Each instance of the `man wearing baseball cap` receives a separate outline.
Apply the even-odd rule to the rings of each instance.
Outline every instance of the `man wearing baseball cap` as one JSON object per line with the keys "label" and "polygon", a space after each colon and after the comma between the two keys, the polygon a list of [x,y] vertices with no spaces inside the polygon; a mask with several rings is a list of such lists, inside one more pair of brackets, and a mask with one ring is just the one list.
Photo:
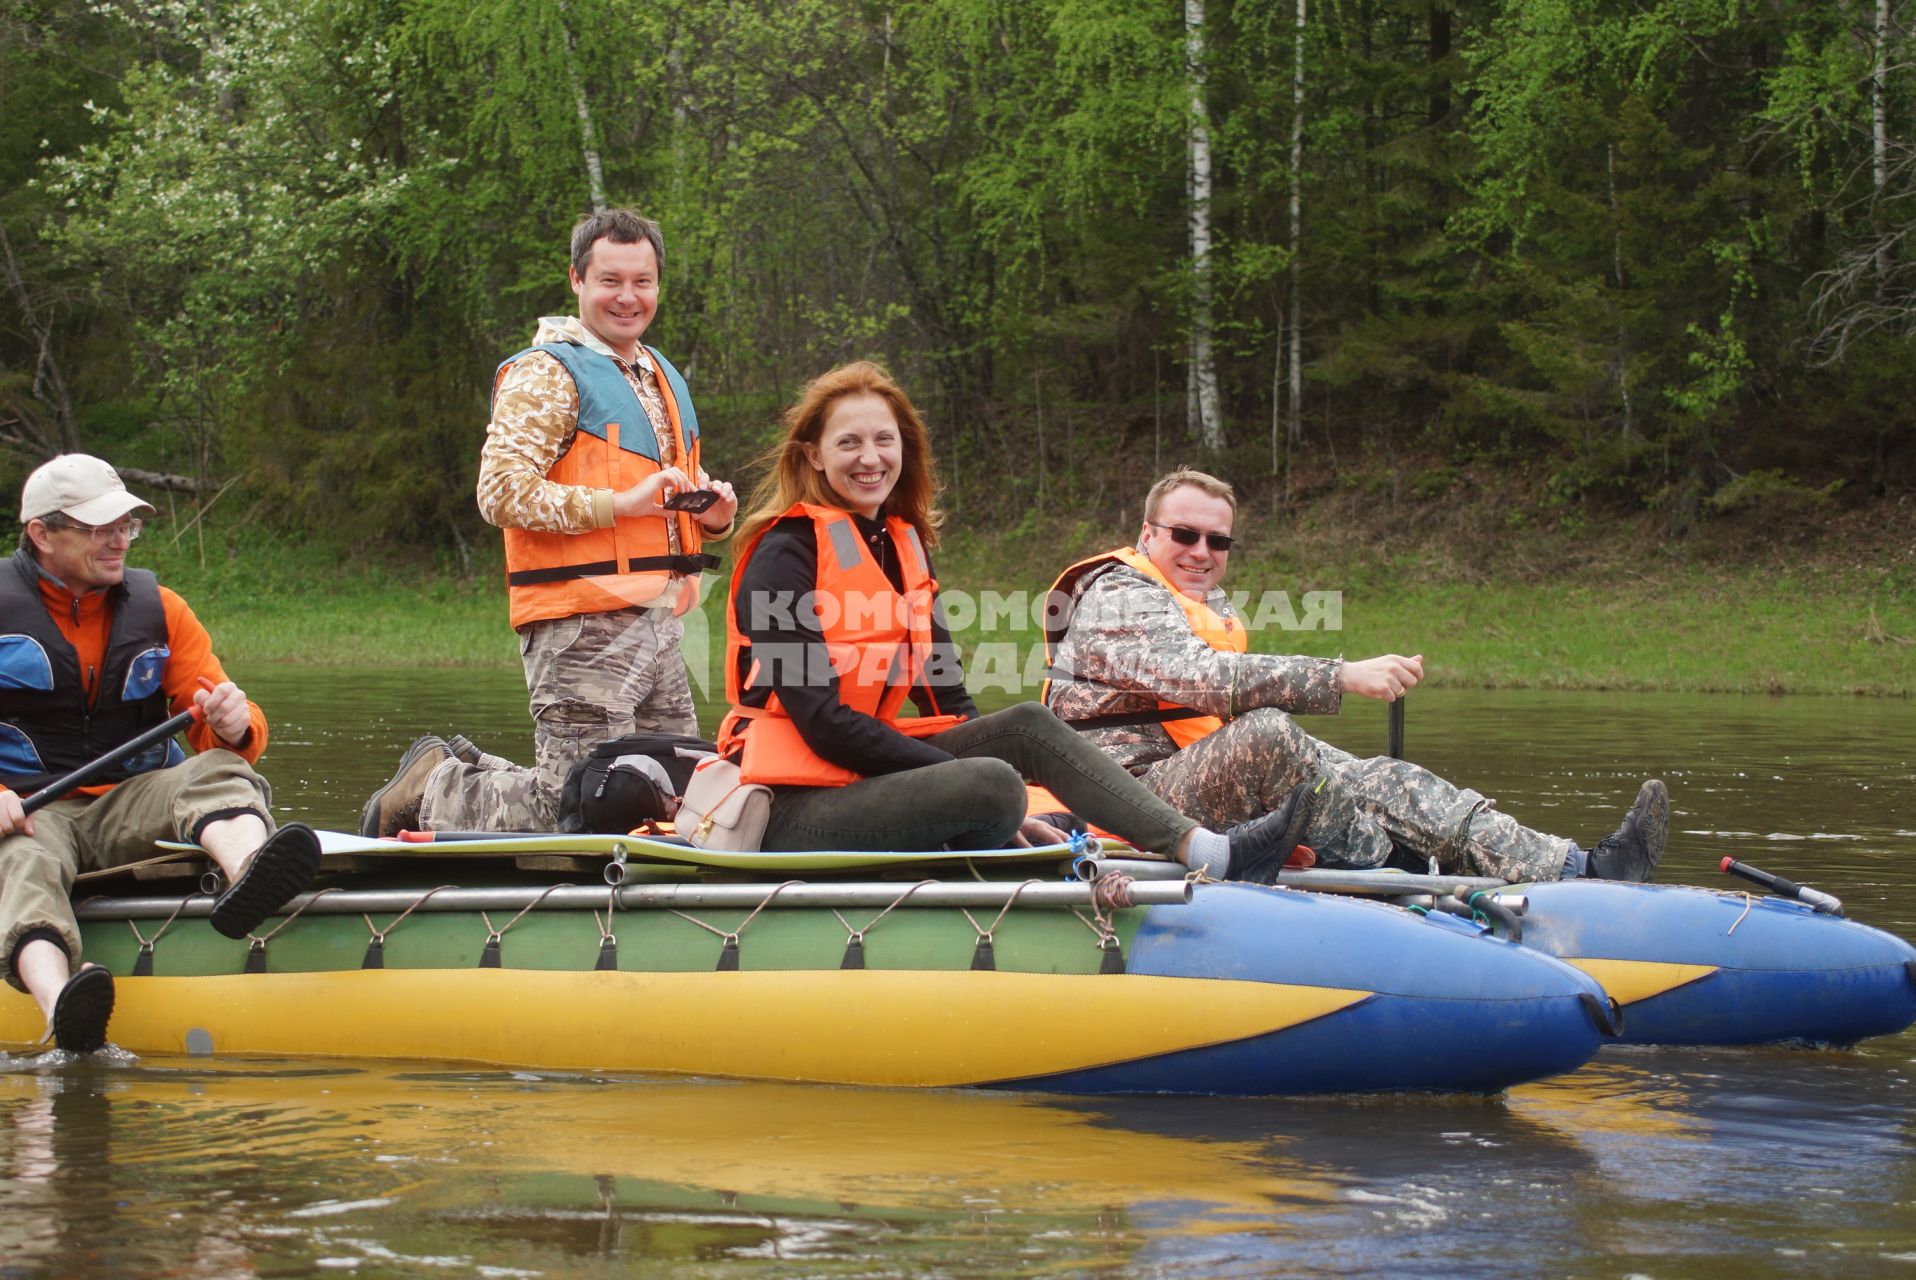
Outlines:
{"label": "man wearing baseball cap", "polygon": [[[260,710],[227,678],[204,628],[184,601],[145,570],[126,568],[126,555],[152,506],[128,491],[112,467],[94,456],[71,454],[54,458],[29,475],[22,492],[19,550],[0,570],[0,978],[33,996],[48,1018],[50,1036],[60,1049],[85,1053],[103,1047],[114,998],[112,975],[94,964],[79,967],[81,940],[68,895],[77,872],[120,865],[152,855],[159,839],[202,844],[230,884],[211,910],[215,930],[242,939],[311,882],[319,863],[318,837],[302,823],[273,829],[268,785],[251,767],[266,747],[268,726]],[[191,706],[201,708],[201,719],[186,731],[191,757],[173,739],[115,763],[98,784],[79,787],[28,814],[23,801],[45,786]]]}

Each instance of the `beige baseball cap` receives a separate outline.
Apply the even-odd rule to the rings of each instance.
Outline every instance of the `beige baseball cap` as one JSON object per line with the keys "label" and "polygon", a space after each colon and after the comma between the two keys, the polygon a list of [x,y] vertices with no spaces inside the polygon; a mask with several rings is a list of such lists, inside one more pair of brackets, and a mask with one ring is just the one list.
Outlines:
{"label": "beige baseball cap", "polygon": [[58,512],[80,523],[95,526],[109,524],[137,509],[155,510],[152,505],[128,492],[116,471],[102,459],[83,454],[59,455],[32,472],[23,486],[20,518],[23,523]]}

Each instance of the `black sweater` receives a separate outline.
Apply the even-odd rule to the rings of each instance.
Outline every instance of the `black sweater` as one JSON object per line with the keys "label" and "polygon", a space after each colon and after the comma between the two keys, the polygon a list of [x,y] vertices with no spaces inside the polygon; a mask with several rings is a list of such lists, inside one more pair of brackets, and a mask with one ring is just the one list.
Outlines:
{"label": "black sweater", "polygon": [[[740,695],[745,706],[763,707],[774,689],[806,745],[822,759],[865,776],[877,776],[946,761],[955,757],[925,741],[905,736],[878,719],[849,708],[842,702],[816,615],[791,604],[816,590],[818,551],[814,523],[807,517],[787,517],[776,522],[760,539],[743,570],[737,589],[737,625],[752,649],[741,656],[740,687],[753,660],[759,664],[758,684]],[[931,624],[933,651],[923,678],[909,694],[920,714],[978,715],[963,682],[963,672],[939,602],[934,602]],[[855,525],[895,589],[904,590],[900,558],[883,524],[851,513]]]}

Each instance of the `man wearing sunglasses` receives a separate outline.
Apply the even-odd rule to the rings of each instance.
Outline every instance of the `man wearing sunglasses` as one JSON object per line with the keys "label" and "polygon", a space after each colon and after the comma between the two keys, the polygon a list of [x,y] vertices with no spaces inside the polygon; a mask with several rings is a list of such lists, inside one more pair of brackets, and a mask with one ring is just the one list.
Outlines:
{"label": "man wearing sunglasses", "polygon": [[[204,628],[182,598],[124,562],[151,505],[129,493],[113,468],[99,458],[72,453],[55,458],[31,473],[21,495],[22,532],[16,554],[0,570],[0,977],[38,1002],[58,1048],[85,1053],[103,1047],[114,998],[112,976],[95,965],[80,966],[81,940],[68,894],[78,871],[117,866],[151,856],[159,839],[201,843],[231,885],[214,903],[210,923],[229,938],[243,938],[311,882],[320,862],[318,837],[302,823],[274,829],[268,785],[252,768],[268,742],[264,715],[225,674]],[[201,718],[185,734],[191,757],[171,738],[114,764],[95,785],[79,786],[28,814],[24,799],[192,706]]]}
{"label": "man wearing sunglasses", "polygon": [[1181,812],[1217,830],[1291,805],[1291,825],[1323,864],[1353,869],[1393,862],[1421,870],[1434,857],[1444,872],[1533,882],[1577,875],[1640,881],[1651,879],[1667,838],[1668,796],[1661,781],[1646,781],[1619,829],[1586,851],[1570,840],[1524,827],[1475,791],[1458,787],[1417,765],[1385,757],[1361,760],[1304,732],[1292,715],[1337,713],[1345,693],[1393,702],[1422,680],[1421,656],[1384,655],[1361,661],[1249,653],[1244,625],[1221,586],[1232,545],[1237,500],[1230,484],[1202,472],[1180,469],[1160,479],[1148,493],[1138,543],[1074,564],[1059,578],[1047,607],[1048,705]]}

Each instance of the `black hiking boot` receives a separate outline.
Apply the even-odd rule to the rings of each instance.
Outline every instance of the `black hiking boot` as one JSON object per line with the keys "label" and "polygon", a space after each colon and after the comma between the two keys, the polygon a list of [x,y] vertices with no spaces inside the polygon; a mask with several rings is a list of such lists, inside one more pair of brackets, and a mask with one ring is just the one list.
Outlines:
{"label": "black hiking boot", "polygon": [[105,1046],[108,1023],[115,1003],[115,990],[112,975],[102,967],[89,964],[73,973],[58,994],[50,1024],[49,1034],[58,1049],[74,1053],[91,1053]]}
{"label": "black hiking boot", "polygon": [[209,918],[213,928],[231,939],[244,939],[280,908],[311,886],[321,862],[321,846],[317,833],[303,822],[289,822],[274,832],[255,853],[237,879],[216,901]]}
{"label": "black hiking boot", "polygon": [[1277,809],[1263,816],[1237,824],[1225,833],[1230,844],[1230,859],[1225,878],[1259,884],[1274,884],[1308,827],[1314,812],[1318,795],[1329,780],[1321,777],[1298,785]]}
{"label": "black hiking boot", "polygon": [[1643,883],[1652,880],[1667,842],[1670,809],[1667,789],[1661,781],[1653,779],[1643,782],[1634,803],[1616,832],[1602,840],[1588,854],[1586,873],[1589,877]]}

